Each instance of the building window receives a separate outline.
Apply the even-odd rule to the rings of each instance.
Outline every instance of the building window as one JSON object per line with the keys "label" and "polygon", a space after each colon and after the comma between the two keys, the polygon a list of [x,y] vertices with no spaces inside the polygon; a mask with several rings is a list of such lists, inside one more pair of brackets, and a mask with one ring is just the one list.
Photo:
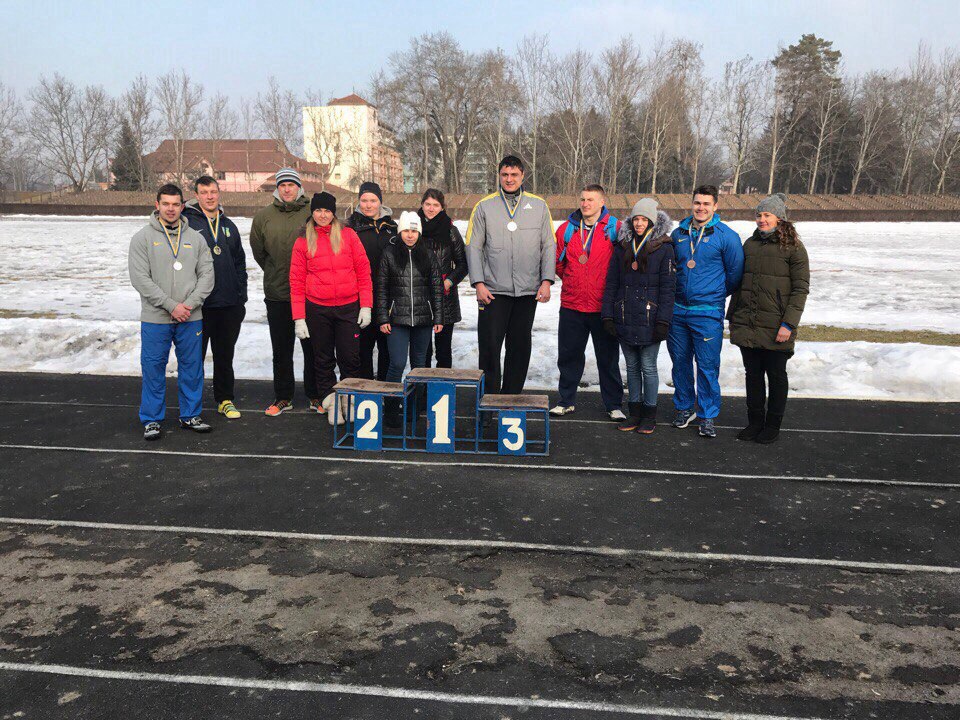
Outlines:
{"label": "building window", "polygon": [[225,180],[225,171],[217,171],[215,174],[215,179],[218,180]]}

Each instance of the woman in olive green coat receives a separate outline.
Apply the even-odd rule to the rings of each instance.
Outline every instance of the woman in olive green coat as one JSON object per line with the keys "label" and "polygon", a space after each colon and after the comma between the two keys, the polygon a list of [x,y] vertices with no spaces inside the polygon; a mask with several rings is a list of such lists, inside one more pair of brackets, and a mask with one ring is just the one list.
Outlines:
{"label": "woman in olive green coat", "polygon": [[[792,357],[798,328],[809,290],[809,258],[794,226],[787,218],[786,195],[777,193],[761,201],[756,210],[757,231],[744,242],[745,267],[741,286],[733,295],[728,312],[731,342],[740,347],[746,373],[746,399],[749,424],[737,435],[738,439],[766,444],[774,442],[778,437],[788,392],[787,361]],[[767,381],[770,386],[767,400]]]}

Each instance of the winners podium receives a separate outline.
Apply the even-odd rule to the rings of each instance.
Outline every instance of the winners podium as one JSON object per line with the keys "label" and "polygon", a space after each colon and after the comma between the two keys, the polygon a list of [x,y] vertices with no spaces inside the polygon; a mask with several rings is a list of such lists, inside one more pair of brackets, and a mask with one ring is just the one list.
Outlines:
{"label": "winners podium", "polygon": [[[444,454],[548,455],[549,449],[549,403],[547,395],[485,395],[483,371],[439,368],[419,368],[410,371],[401,384],[353,378],[341,381],[334,388],[336,401],[344,410],[345,421],[334,424],[334,448],[360,451],[416,451]],[[396,429],[387,428],[384,422],[385,408],[391,402],[400,403],[402,422]],[[467,413],[457,416],[458,399],[462,401]]]}

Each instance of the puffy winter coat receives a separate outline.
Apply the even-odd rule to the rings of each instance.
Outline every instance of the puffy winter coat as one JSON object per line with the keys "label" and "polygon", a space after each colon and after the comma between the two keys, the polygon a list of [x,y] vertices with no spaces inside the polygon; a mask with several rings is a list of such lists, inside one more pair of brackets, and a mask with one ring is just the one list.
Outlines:
{"label": "puffy winter coat", "polygon": [[431,221],[427,221],[421,210],[419,212],[424,229],[423,240],[437,257],[442,279],[451,280],[452,286],[449,291],[443,288],[443,316],[444,324],[453,324],[459,322],[462,318],[457,287],[468,273],[465,246],[459,231],[452,223],[446,213],[442,211]]}
{"label": "puffy winter coat", "polygon": [[290,299],[289,277],[291,253],[299,231],[310,217],[309,200],[305,195],[301,195],[292,202],[286,202],[280,199],[279,194],[275,190],[273,203],[260,211],[254,216],[249,237],[252,252],[256,261],[263,271],[264,294],[267,300],[286,301]]}
{"label": "puffy winter coat", "polygon": [[391,216],[391,209],[381,205],[380,214],[375,220],[364,215],[358,210],[354,211],[348,219],[347,224],[359,237],[366,253],[371,266],[371,271],[375,275],[379,268],[382,253],[394,238],[398,237],[397,225]]}
{"label": "puffy winter coat", "polygon": [[674,308],[676,277],[675,253],[669,232],[672,221],[665,212],[660,211],[650,239],[641,251],[641,257],[646,256],[645,268],[639,261],[637,271],[627,266],[627,257],[632,264],[633,231],[629,223],[623,223],[619,237],[620,241],[613,251],[609,266],[601,314],[602,318],[612,318],[616,324],[618,340],[629,345],[648,345],[653,343],[656,323],[671,323]]}
{"label": "puffy winter coat", "polygon": [[[377,278],[375,314],[377,326],[388,323],[411,327],[443,324],[441,271],[436,256],[425,247],[418,244],[411,248],[395,238],[383,252]],[[420,255],[419,262],[416,256],[419,249]],[[428,265],[429,271],[423,272]]]}
{"label": "puffy winter coat", "polygon": [[333,253],[330,241],[330,226],[319,226],[315,253],[311,258],[303,228],[294,245],[291,257],[289,278],[292,315],[294,320],[305,318],[305,300],[324,306],[340,306],[359,301],[361,307],[373,307],[372,288],[369,263],[360,240],[350,228],[341,228],[341,247],[338,255]]}
{"label": "puffy winter coat", "polygon": [[213,237],[211,224],[195,199],[186,204],[182,214],[192,228],[203,236],[211,250],[215,273],[215,287],[203,304],[208,308],[228,307],[244,304],[247,300],[247,276],[245,252],[242,245],[240,233],[233,221],[228,218],[221,208],[219,212],[219,223],[216,227],[217,237]]}
{"label": "puffy winter coat", "polygon": [[[580,264],[580,257],[584,254],[581,228],[582,214],[580,210],[574,211],[565,222],[560,225],[555,234],[557,244],[556,251],[556,274],[562,281],[560,300],[561,307],[585,313],[597,313],[601,311],[608,269],[615,245],[608,234],[608,225],[613,224],[619,233],[621,224],[604,206],[591,235],[587,232],[582,233],[591,237],[588,259],[585,264]],[[576,228],[571,237],[568,244],[564,245],[564,238],[570,224]]]}
{"label": "puffy winter coat", "polygon": [[[682,220],[672,234],[677,268],[676,302],[684,307],[702,311],[707,314],[722,318],[726,298],[739,286],[743,271],[743,252],[740,238],[732,229],[720,221],[720,214],[715,214],[703,231],[702,240],[697,244],[700,233],[696,232],[692,239],[697,246],[695,255],[691,248],[691,216]],[[695,268],[688,268],[686,263],[692,259],[696,260]]]}
{"label": "puffy winter coat", "polygon": [[[795,246],[782,249],[776,234],[765,240],[758,231],[744,242],[745,267],[741,286],[732,299],[728,313],[731,342],[738,346],[790,352],[794,350],[796,333],[809,291],[809,261],[807,251],[799,240]],[[786,324],[794,331],[788,341],[778,344],[775,339],[781,324]]]}

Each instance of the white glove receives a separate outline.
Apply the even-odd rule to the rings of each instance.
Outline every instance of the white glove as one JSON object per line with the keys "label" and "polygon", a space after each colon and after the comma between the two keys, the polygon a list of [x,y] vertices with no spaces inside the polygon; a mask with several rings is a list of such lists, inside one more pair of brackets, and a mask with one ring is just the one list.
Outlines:
{"label": "white glove", "polygon": [[310,336],[308,328],[306,323],[304,319],[296,319],[295,322],[295,333],[297,338],[301,340],[308,339]]}
{"label": "white glove", "polygon": [[358,323],[361,329],[365,328],[371,323],[372,315],[371,308],[364,308],[362,307],[359,314]]}

